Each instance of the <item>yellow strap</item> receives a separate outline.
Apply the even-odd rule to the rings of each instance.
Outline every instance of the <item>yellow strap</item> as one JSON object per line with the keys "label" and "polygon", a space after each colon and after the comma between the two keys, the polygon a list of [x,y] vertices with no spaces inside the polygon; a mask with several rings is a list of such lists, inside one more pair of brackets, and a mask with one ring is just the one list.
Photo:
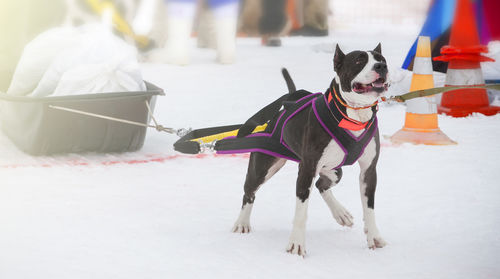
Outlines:
{"label": "yellow strap", "polygon": [[[239,129],[235,129],[235,130],[230,131],[212,135],[194,139],[190,140],[192,141],[204,143],[208,143],[228,137],[233,136],[237,136]],[[254,133],[261,132],[265,130],[267,126],[267,124],[262,124],[264,125],[257,126],[252,133]]]}
{"label": "yellow strap", "polygon": [[107,0],[85,0],[88,4],[97,14],[101,15],[103,11],[108,9],[112,11],[112,18],[116,29],[120,32],[131,37],[142,47],[146,47],[149,43],[149,38],[139,35],[135,34],[130,26],[120,14],[112,2]]}

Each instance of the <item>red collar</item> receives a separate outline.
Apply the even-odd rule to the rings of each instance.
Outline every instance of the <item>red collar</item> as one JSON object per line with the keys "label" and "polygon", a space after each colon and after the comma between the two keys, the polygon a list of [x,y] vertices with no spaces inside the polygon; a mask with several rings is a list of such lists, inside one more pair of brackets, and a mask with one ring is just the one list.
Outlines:
{"label": "red collar", "polygon": [[[369,106],[356,108],[348,106],[343,100],[341,100],[336,91],[334,87],[335,86],[332,86],[327,100],[329,105],[332,102],[332,100],[337,109],[342,115],[343,117],[341,121],[339,123],[339,127],[350,130],[354,131],[358,131],[366,128],[367,124],[372,122],[370,120],[366,122],[361,122],[356,120],[349,117],[345,114],[343,112],[339,107],[338,104],[339,103],[343,106],[347,108],[355,109],[357,110],[370,108],[377,105],[379,103],[377,102]],[[332,90],[335,97],[335,98],[338,102],[333,101]]]}

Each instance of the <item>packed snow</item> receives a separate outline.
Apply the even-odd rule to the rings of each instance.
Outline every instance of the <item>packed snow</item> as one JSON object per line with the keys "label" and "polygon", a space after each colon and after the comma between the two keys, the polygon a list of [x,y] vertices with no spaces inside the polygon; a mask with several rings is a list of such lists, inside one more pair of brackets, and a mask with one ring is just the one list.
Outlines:
{"label": "packed snow", "polygon": [[[354,227],[348,228],[338,226],[315,188],[311,195],[306,234],[307,257],[303,258],[286,253],[285,249],[292,226],[295,203],[296,162],[288,162],[257,194],[251,221],[253,232],[247,235],[229,232],[240,211],[248,156],[179,155],[171,148],[176,136],[150,130],[141,151],[123,154],[76,154],[47,157],[31,157],[18,150],[4,135],[0,133],[0,278],[305,278],[498,278],[500,252],[500,186],[499,163],[500,115],[490,117],[475,115],[465,118],[455,118],[439,115],[441,130],[458,143],[454,146],[420,146],[408,144],[394,146],[384,137],[378,168],[378,183],[375,205],[377,224],[388,245],[381,249],[369,250],[364,236],[358,180],[359,166],[345,167],[342,180],[333,190],[335,196],[354,216]],[[144,79],[163,88],[167,95],[158,99],[155,115],[164,126],[197,128],[242,123],[257,110],[288,91],[279,69],[287,67],[298,88],[323,93],[333,77],[331,46],[338,42],[344,51],[373,49],[379,41],[390,68],[392,84],[389,95],[406,93],[409,88],[411,73],[399,68],[418,31],[414,29],[406,32],[336,33],[324,38],[285,38],[280,48],[263,48],[257,38],[238,39],[237,62],[233,65],[216,65],[214,51],[193,48],[191,65],[183,67],[159,64],[142,64]],[[381,136],[390,136],[403,126],[405,106],[383,104],[378,113]],[[435,74],[436,87],[444,84],[444,74]]]}

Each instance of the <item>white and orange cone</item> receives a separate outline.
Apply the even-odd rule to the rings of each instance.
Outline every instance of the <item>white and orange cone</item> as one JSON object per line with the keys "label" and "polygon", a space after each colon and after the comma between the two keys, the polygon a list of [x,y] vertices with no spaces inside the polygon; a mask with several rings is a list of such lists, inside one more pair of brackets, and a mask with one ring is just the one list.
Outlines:
{"label": "white and orange cone", "polygon": [[[407,101],[407,109],[404,127],[393,135],[390,139],[394,144],[408,143],[432,145],[444,145],[457,144],[453,141],[440,130],[438,124],[436,99],[435,96],[415,98]],[[434,87],[433,73],[431,55],[431,49],[430,38],[426,36],[419,36],[418,41],[416,55],[414,62],[413,73],[410,89],[412,91],[427,89]]]}

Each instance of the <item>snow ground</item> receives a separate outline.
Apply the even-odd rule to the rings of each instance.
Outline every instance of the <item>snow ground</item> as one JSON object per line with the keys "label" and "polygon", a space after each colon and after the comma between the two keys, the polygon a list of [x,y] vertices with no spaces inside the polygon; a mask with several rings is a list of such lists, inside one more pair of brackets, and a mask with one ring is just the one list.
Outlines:
{"label": "snow ground", "polygon": [[[4,135],[0,135],[0,278],[304,278],[498,278],[500,274],[498,259],[500,255],[500,202],[499,161],[500,115],[489,117],[477,115],[463,119],[439,116],[440,128],[459,144],[455,146],[392,146],[384,139],[378,167],[378,185],[376,208],[378,227],[389,246],[374,251],[368,250],[364,234],[358,184],[358,166],[345,167],[342,181],[334,189],[335,196],[354,215],[354,228],[341,228],[334,220],[316,190],[312,191],[306,237],[308,256],[304,259],[285,253],[294,212],[296,163],[290,162],[258,192],[252,217],[253,232],[248,235],[232,234],[230,230],[239,212],[247,163],[246,156],[177,156],[172,147],[175,136],[149,131],[144,148],[138,152],[123,154],[87,154],[32,158],[17,150]],[[281,66],[288,68],[298,88],[324,92],[332,77],[332,54],[324,50],[337,41],[345,51],[374,48],[380,40],[392,73],[391,94],[402,94],[409,88],[410,74],[398,69],[418,30],[404,33],[374,33],[366,35],[339,33],[327,38],[286,38],[282,48],[262,48],[257,39],[238,39],[238,63],[226,66],[213,64],[214,54],[211,50],[193,50],[192,65],[185,67],[151,64],[142,65],[145,79],[165,89],[167,95],[158,100],[156,114],[160,122],[166,126],[195,128],[240,123],[264,105],[287,91],[280,73]],[[382,105],[379,112],[381,135],[391,135],[403,126],[405,107],[400,105]],[[436,86],[443,85],[443,74],[436,77]],[[131,165],[130,160],[145,160]]]}

